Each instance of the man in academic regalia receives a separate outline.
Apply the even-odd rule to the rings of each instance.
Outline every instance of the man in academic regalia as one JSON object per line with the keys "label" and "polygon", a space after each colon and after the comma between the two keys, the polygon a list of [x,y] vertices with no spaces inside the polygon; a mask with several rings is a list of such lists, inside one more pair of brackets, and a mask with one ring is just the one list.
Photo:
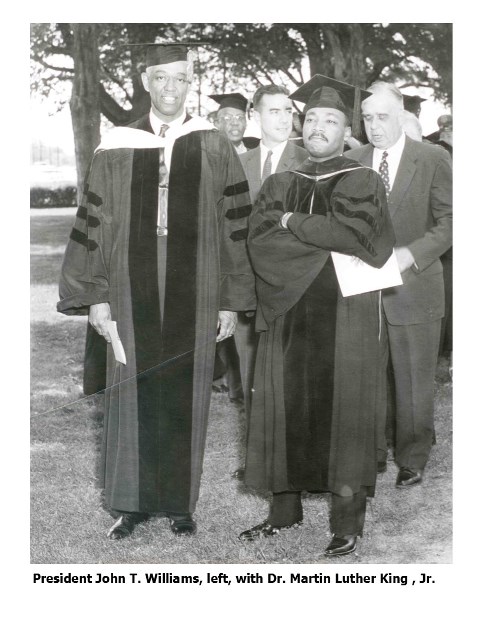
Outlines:
{"label": "man in academic regalia", "polygon": [[199,493],[216,342],[233,335],[237,311],[255,308],[253,276],[246,252],[246,218],[250,210],[248,188],[237,154],[227,138],[202,119],[187,116],[184,105],[192,75],[192,63],[185,45],[152,45],[147,48],[146,69],[141,78],[151,98],[151,112],[137,122],[135,128],[117,128],[107,135],[95,154],[85,186],[84,196],[66,251],[61,275],[59,311],[66,314],[88,314],[91,325],[109,342],[113,339],[109,319],[115,321],[126,356],[126,363],[116,362],[111,346],[108,350],[101,480],[107,506],[121,515],[107,534],[113,540],[130,535],[137,524],[152,515],[168,516],[174,534],[194,534],[196,527],[193,515]]}
{"label": "man in academic regalia", "polygon": [[[245,374],[243,361],[245,357],[243,345],[244,339],[237,340],[240,331],[241,335],[246,318],[245,313],[239,313],[235,338],[226,339],[217,345],[217,364],[224,374],[216,377],[212,389],[217,392],[228,392],[230,402],[239,404],[248,403],[248,392],[244,400]],[[259,139],[251,138],[244,138],[245,131],[247,126],[248,112],[250,105],[249,100],[242,93],[211,94],[210,98],[220,105],[215,114],[214,125],[223,132],[234,146],[238,154],[243,154],[258,144]],[[253,310],[248,314],[254,316]]]}
{"label": "man in academic regalia", "polygon": [[244,137],[245,132],[247,127],[248,115],[250,104],[247,98],[240,93],[229,93],[225,94],[211,95],[210,98],[220,104],[215,116],[214,124],[219,130],[224,132],[235,147],[238,154],[244,153],[258,145],[259,139],[252,137]]}
{"label": "man in academic regalia", "polygon": [[363,530],[367,496],[373,495],[376,481],[376,418],[378,410],[385,405],[383,374],[386,362],[384,329],[380,322],[380,295],[378,291],[343,297],[340,292],[330,250],[352,255],[379,269],[392,254],[394,237],[388,213],[384,186],[377,172],[342,157],[344,142],[350,134],[352,109],[358,110],[362,91],[317,74],[291,97],[306,103],[303,139],[310,158],[295,170],[272,175],[263,184],[249,222],[248,246],[256,277],[258,302],[257,327],[261,332],[256,363],[252,409],[248,436],[245,484],[274,493],[267,520],[241,533],[240,539],[249,540],[277,534],[281,530],[302,524],[301,490],[332,492],[331,527],[334,537],[325,552],[328,556],[348,554],[355,549],[357,538]]}

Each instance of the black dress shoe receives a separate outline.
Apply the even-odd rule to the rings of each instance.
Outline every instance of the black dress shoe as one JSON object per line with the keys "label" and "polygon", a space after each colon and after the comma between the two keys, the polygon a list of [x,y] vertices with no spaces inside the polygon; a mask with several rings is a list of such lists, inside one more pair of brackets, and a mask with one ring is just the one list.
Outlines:
{"label": "black dress shoe", "polygon": [[356,549],[356,543],[357,537],[352,535],[346,535],[342,537],[338,537],[334,535],[329,545],[326,549],[324,553],[325,555],[330,557],[337,556],[346,555],[352,552]]}
{"label": "black dress shoe", "polygon": [[296,522],[290,525],[284,526],[273,526],[266,520],[263,522],[255,526],[250,529],[244,531],[240,534],[238,538],[245,541],[251,541],[260,537],[266,537],[273,536],[277,534],[282,530],[287,530],[292,528],[296,528],[304,523],[302,520]]}
{"label": "black dress shoe", "polygon": [[387,465],[386,461],[378,461],[377,464],[377,473],[380,474],[384,473],[387,469]]}
{"label": "black dress shoe", "polygon": [[196,523],[193,518],[191,514],[183,514],[185,515],[169,516],[170,524],[171,531],[176,535],[192,535],[196,533],[197,527]]}
{"label": "black dress shoe", "polygon": [[415,471],[410,469],[406,467],[401,467],[398,473],[396,481],[396,487],[399,488],[411,487],[422,482],[422,471]]}
{"label": "black dress shoe", "polygon": [[232,476],[232,478],[243,481],[245,476],[245,468],[239,468],[233,472],[231,476]]}
{"label": "black dress shoe", "polygon": [[130,535],[133,531],[136,525],[148,519],[148,514],[140,513],[125,513],[120,516],[107,533],[108,539],[116,540],[124,538]]}

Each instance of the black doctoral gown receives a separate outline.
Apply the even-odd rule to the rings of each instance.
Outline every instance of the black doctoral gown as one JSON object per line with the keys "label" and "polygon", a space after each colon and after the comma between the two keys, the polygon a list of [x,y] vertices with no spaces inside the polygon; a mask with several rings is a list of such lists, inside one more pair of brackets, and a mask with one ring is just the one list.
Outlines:
{"label": "black doctoral gown", "polygon": [[85,188],[84,196],[66,251],[61,277],[59,311],[66,314],[87,314],[91,304],[108,302],[126,353],[127,364],[116,363],[110,345],[108,351],[101,480],[107,505],[116,510],[154,513],[193,512],[198,498],[210,397],[219,310],[248,310],[255,307],[254,281],[246,251],[246,219],[251,210],[247,183],[237,155],[226,137],[217,131],[199,130],[177,137],[173,147],[169,175],[168,216],[168,235],[165,271],[164,238],[157,237],[159,148],[113,148],[95,153]]}
{"label": "black doctoral gown", "polygon": [[[250,219],[248,247],[256,276],[258,303],[258,327],[261,332],[256,364],[251,420],[249,426],[245,481],[247,485],[276,492],[291,490],[330,491],[348,497],[365,485],[373,493],[376,476],[376,449],[375,432],[376,414],[385,404],[383,373],[386,362],[384,332],[381,327],[379,291],[344,297],[340,291],[330,253],[334,251],[356,256],[374,267],[381,267],[392,253],[394,238],[387,207],[384,187],[377,173],[340,156],[322,163],[305,162],[298,170],[273,175],[264,183]],[[285,212],[293,212],[286,231],[278,222]]]}

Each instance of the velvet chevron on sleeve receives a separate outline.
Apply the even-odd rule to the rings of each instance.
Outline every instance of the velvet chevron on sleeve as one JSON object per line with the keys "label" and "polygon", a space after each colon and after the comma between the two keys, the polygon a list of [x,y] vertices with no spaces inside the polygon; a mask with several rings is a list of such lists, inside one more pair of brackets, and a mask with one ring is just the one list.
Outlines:
{"label": "velvet chevron on sleeve", "polygon": [[[385,405],[386,336],[381,323],[379,291],[344,298],[341,294],[330,254],[332,250],[354,255],[376,266],[382,266],[392,253],[394,239],[383,186],[375,172],[340,157],[321,163],[306,162],[296,171],[272,175],[264,185],[250,219],[249,248],[256,277],[260,337],[256,364],[251,415],[248,434],[245,484],[277,493],[289,491],[329,491],[344,497],[352,496],[364,488],[373,496],[376,477],[376,422]],[[279,223],[284,212],[292,213],[285,230]]]}
{"label": "velvet chevron on sleeve", "polygon": [[111,219],[106,191],[107,161],[104,153],[100,153],[95,156],[85,183],[81,206],[78,209],[75,222],[70,235],[63,262],[59,288],[60,302],[57,310],[68,315],[75,314],[79,315],[88,314],[90,305],[109,301],[108,261],[111,250]]}
{"label": "velvet chevron on sleeve", "polygon": [[104,427],[99,485],[105,489],[105,504],[116,510],[160,514],[193,512],[198,498],[209,409],[217,330],[218,311],[222,308],[240,310],[253,308],[255,303],[253,274],[246,254],[245,230],[249,208],[249,195],[242,168],[227,139],[214,129],[187,132],[174,141],[170,165],[168,199],[168,236],[157,236],[159,148],[110,148],[95,155],[87,182],[85,196],[65,256],[58,310],[65,314],[86,313],[92,303],[108,301],[126,353],[127,365],[115,362],[112,347],[108,345]]}

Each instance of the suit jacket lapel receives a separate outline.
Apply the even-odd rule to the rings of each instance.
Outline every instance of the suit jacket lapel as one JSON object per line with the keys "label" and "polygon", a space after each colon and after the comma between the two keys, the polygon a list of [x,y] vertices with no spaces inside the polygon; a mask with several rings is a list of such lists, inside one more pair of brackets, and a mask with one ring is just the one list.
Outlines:
{"label": "suit jacket lapel", "polygon": [[402,201],[405,194],[409,188],[416,171],[415,156],[415,143],[407,137],[393,186],[389,198],[389,209],[392,216],[398,208]]}
{"label": "suit jacket lapel", "polygon": [[294,155],[294,150],[293,145],[288,141],[283,152],[280,159],[275,172],[277,173],[285,171],[290,170],[293,162],[295,158]]}
{"label": "suit jacket lapel", "polygon": [[[371,168],[373,164],[373,148],[371,145],[367,145],[363,150],[357,160],[358,161],[366,166],[370,167]],[[347,153],[347,158],[348,156],[348,151]]]}

